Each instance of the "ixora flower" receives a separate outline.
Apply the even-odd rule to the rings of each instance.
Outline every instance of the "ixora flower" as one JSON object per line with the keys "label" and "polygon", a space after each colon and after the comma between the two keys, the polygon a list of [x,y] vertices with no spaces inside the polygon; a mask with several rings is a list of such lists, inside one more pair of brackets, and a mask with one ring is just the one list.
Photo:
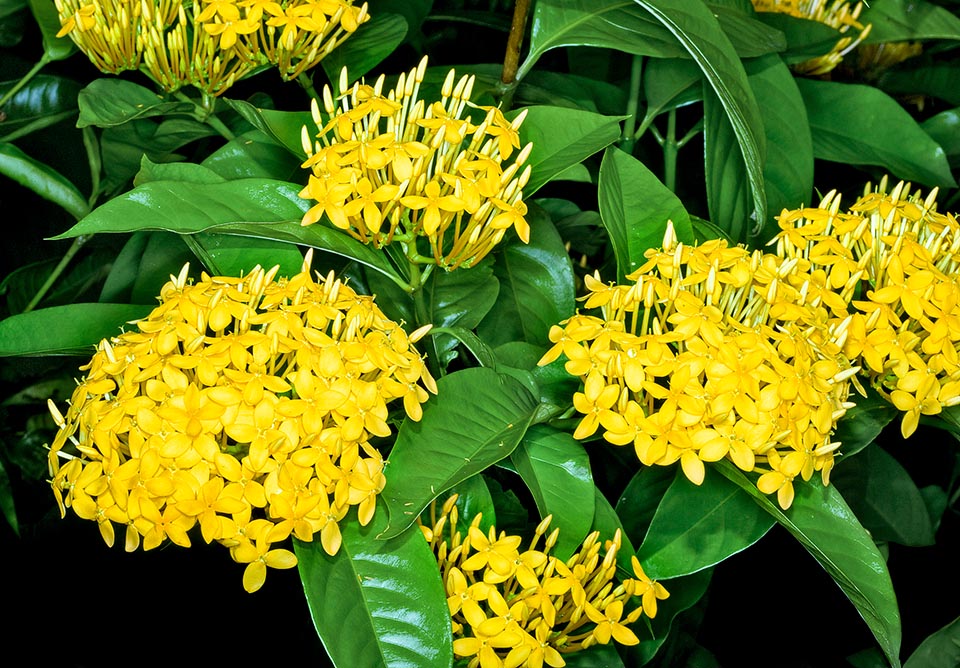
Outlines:
{"label": "ixora flower", "polygon": [[189,547],[189,530],[198,526],[203,540],[226,545],[235,561],[247,564],[242,582],[249,592],[263,585],[267,567],[288,568],[297,564],[292,552],[274,546],[292,535],[306,542],[318,537],[327,554],[336,554],[340,545],[339,523],[353,506],[361,524],[369,523],[384,482],[383,459],[370,439],[391,436],[387,404],[400,399],[408,416],[419,421],[422,403],[437,387],[413,344],[428,328],[409,334],[381,312],[371,297],[359,295],[331,274],[314,281],[308,252],[302,271],[289,279],[276,279],[277,268],[266,271],[258,267],[242,278],[202,276],[196,284],[187,280],[187,267],[162,288],[158,307],[132,330],[100,343],[64,415],[50,401],[50,408],[59,429],[48,456],[53,489],[63,515],[68,506],[80,517],[96,521],[108,546],[114,543],[114,523],[125,527],[126,551],[155,548],[166,540]]}
{"label": "ixora flower", "polygon": [[[818,22],[833,28],[843,35],[828,53],[791,66],[797,73],[809,75],[823,75],[834,69],[848,53],[857,47],[869,34],[872,25],[865,26],[858,21],[864,3],[858,2],[852,8],[850,2],[843,0],[752,0],[754,8],[759,12],[781,13]],[[852,30],[856,33],[855,37],[845,34]]]}
{"label": "ixora flower", "polygon": [[141,69],[169,92],[189,84],[210,95],[220,95],[237,80],[268,64],[277,66],[285,80],[295,78],[318,63],[369,18],[366,4],[354,7],[353,0],[202,0],[193,3],[180,0],[147,0],[141,3],[122,0],[55,0],[62,27],[57,37],[69,36],[100,70],[109,73]]}
{"label": "ixora flower", "polygon": [[798,262],[712,240],[693,247],[679,244],[669,224],[662,248],[646,251],[647,262],[629,277],[626,285],[607,285],[588,275],[585,308],[601,310],[601,316],[578,314],[550,329],[553,346],[540,361],[541,366],[565,355],[565,370],[583,381],[583,391],[575,393],[572,404],[583,416],[573,436],[583,440],[602,430],[603,439],[615,445],[631,445],[644,465],[669,465],[679,462],[686,477],[697,485],[703,482],[706,463],[728,458],[741,470],[761,472],[757,485],[764,493],[777,493],[780,506],[788,509],[794,498],[793,480],[798,476],[808,481],[816,470],[827,485],[838,445],[831,439],[837,420],[853,405],[847,401],[850,380],[857,370],[843,353],[840,340],[848,323],[846,304],[829,289],[825,274],[802,271]]}
{"label": "ixora flower", "polygon": [[904,414],[900,427],[904,438],[915,432],[921,415],[933,415],[960,403],[960,227],[954,215],[936,212],[936,188],[924,197],[902,181],[890,190],[885,178],[875,189],[868,185],[864,194],[845,212],[840,212],[840,199],[834,191],[827,194],[819,206],[784,212],[778,217],[781,231],[773,241],[779,253],[808,265],[812,271],[829,272],[842,298],[852,306],[844,343],[844,353],[862,367],[870,383]]}
{"label": "ixora flower", "polygon": [[[428,65],[426,57],[409,74],[401,74],[395,87],[386,91],[383,75],[371,86],[361,81],[350,86],[346,68],[341,74],[336,95],[326,86],[323,92],[323,111],[314,99],[312,111],[315,128],[303,127],[303,147],[308,157],[303,166],[312,172],[300,196],[315,202],[302,219],[302,225],[311,225],[323,218],[360,241],[380,247],[393,242],[403,243],[409,257],[448,269],[476,264],[513,228],[525,243],[530,237],[522,191],[530,176],[530,166],[523,167],[532,149],[531,143],[520,149],[518,130],[526,115],[523,111],[510,122],[498,108],[473,105],[469,100],[475,78],[449,72],[441,88],[441,100],[426,102],[417,97]],[[428,247],[420,257],[417,242],[422,238]],[[466,110],[477,110],[481,115],[475,123]]]}
{"label": "ixora flower", "polygon": [[[616,583],[617,555],[621,545],[620,533],[602,544],[596,531],[587,536],[577,552],[565,563],[550,554],[558,538],[559,528],[547,534],[552,517],[542,520],[526,549],[522,548],[523,538],[490,528],[485,534],[479,527],[483,517],[478,513],[464,533],[458,526],[457,495],[447,498],[439,517],[431,506],[431,526],[419,525],[438,561],[452,619],[455,655],[467,660],[468,668],[501,668],[505,666],[536,668],[546,665],[554,668],[566,665],[562,655],[612,641],[625,645],[639,644],[639,639],[629,626],[645,615],[651,619],[657,614],[657,601],[670,597],[665,587],[646,576],[635,556],[631,561],[635,577]],[[625,608],[637,596],[635,607]]]}

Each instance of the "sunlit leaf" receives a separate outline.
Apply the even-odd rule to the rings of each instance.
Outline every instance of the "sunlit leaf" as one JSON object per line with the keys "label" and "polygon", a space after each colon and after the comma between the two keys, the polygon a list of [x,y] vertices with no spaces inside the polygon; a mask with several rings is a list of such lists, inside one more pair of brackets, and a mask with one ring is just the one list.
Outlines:
{"label": "sunlit leaf", "polygon": [[66,305],[50,307],[8,317],[0,322],[0,356],[49,355],[88,353],[102,338],[117,335],[125,323],[145,317],[153,307],[135,305],[99,303],[78,303]]}

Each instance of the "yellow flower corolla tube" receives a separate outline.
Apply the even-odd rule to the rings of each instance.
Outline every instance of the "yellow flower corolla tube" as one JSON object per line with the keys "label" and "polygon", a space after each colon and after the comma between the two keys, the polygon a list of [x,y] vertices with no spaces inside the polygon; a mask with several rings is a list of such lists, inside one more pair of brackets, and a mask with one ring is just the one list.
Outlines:
{"label": "yellow flower corolla tube", "polygon": [[827,194],[819,206],[784,212],[778,217],[781,231],[773,241],[778,253],[808,265],[812,270],[827,274],[831,284],[850,306],[851,315],[843,343],[845,354],[856,361],[874,387],[904,413],[900,428],[905,438],[915,431],[921,415],[933,415],[960,402],[960,232],[955,215],[936,211],[936,188],[924,197],[902,181],[890,190],[884,178],[876,188],[868,186],[863,195],[846,212],[840,212],[840,199],[834,191]]}
{"label": "yellow flower corolla tube", "polygon": [[295,78],[318,63],[369,18],[366,4],[354,7],[353,0],[208,0],[185,2],[181,0],[145,0],[141,2],[121,0],[55,0],[62,27],[57,37],[68,35],[101,71],[109,73],[140,69],[169,92],[189,84],[210,95],[220,95],[237,80],[268,64],[278,67],[284,80]]}
{"label": "yellow flower corolla tube", "polygon": [[371,297],[363,296],[331,275],[313,279],[309,253],[301,272],[286,280],[258,267],[242,278],[202,276],[195,284],[187,279],[187,267],[161,289],[160,304],[132,330],[100,343],[64,414],[50,403],[59,430],[50,449],[49,463],[53,489],[63,514],[67,506],[82,518],[96,521],[107,544],[114,544],[114,524],[124,527],[126,550],[151,549],[167,541],[189,547],[191,529],[197,528],[204,541],[224,544],[236,562],[247,564],[243,584],[249,592],[262,586],[267,567],[288,568],[297,564],[293,553],[274,546],[292,535],[303,541],[320,540],[326,553],[335,554],[340,546],[339,523],[351,507],[357,507],[360,524],[368,524],[384,482],[383,459],[370,440],[391,435],[387,406],[399,399],[410,418],[420,420],[422,404],[437,387],[404,329],[384,315]]}
{"label": "yellow flower corolla tube", "polygon": [[[857,2],[853,7],[847,0],[752,0],[754,8],[759,12],[781,13],[818,22],[833,28],[844,35],[828,53],[822,55],[792,66],[797,73],[811,75],[823,75],[834,69],[846,55],[864,41],[872,28],[869,24],[865,26],[858,20],[863,8],[863,2]],[[852,30],[856,36],[845,35]]]}
{"label": "yellow flower corolla tube", "polygon": [[[424,239],[435,264],[446,269],[477,264],[512,227],[525,243],[530,239],[522,190],[530,176],[530,165],[524,166],[533,145],[520,146],[518,130],[526,115],[522,112],[509,122],[498,108],[473,105],[469,100],[475,78],[449,72],[442,87],[440,101],[426,102],[418,97],[428,61],[425,57],[416,68],[400,76],[395,88],[385,91],[385,77],[381,76],[372,86],[361,81],[350,85],[346,68],[342,72],[336,94],[328,87],[324,88],[322,105],[312,102],[313,127],[303,127],[303,147],[308,157],[303,166],[312,172],[300,196],[315,202],[302,219],[303,226],[317,223],[322,217],[360,241],[380,247],[399,240],[416,250],[417,239]],[[476,124],[468,114],[468,109],[480,112]]]}
{"label": "yellow flower corolla tube", "polygon": [[478,514],[464,531],[458,525],[457,496],[448,497],[437,517],[435,505],[431,507],[431,524],[420,526],[438,561],[452,619],[455,656],[468,660],[469,668],[565,666],[563,655],[612,641],[629,646],[640,642],[630,626],[644,614],[651,619],[657,612],[657,601],[670,597],[662,584],[648,578],[634,556],[632,564],[635,577],[617,582],[617,555],[622,543],[619,530],[611,540],[601,542],[598,531],[587,536],[576,553],[565,562],[550,554],[558,539],[559,528],[548,534],[551,517],[542,520],[526,549],[520,536],[509,535],[492,527],[485,533],[479,528],[483,516]]}
{"label": "yellow flower corolla tube", "polygon": [[729,458],[740,470],[761,472],[758,487],[766,493],[777,493],[780,505],[786,509],[793,502],[793,480],[798,476],[808,481],[816,470],[827,485],[837,443],[831,441],[836,422],[852,404],[847,401],[851,376],[857,371],[843,354],[838,338],[845,323],[845,303],[830,291],[822,274],[801,271],[798,262],[713,240],[692,247],[677,243],[670,225],[662,249],[649,249],[646,263],[630,276],[626,285],[607,285],[588,275],[585,307],[602,311],[600,316],[579,314],[551,328],[552,347],[539,362],[544,365],[565,355],[565,370],[583,381],[583,390],[572,397],[574,406],[583,416],[573,436],[582,440],[600,432],[608,443],[633,446],[639,461],[646,465],[680,465],[687,478],[696,484],[703,483],[706,463]]}

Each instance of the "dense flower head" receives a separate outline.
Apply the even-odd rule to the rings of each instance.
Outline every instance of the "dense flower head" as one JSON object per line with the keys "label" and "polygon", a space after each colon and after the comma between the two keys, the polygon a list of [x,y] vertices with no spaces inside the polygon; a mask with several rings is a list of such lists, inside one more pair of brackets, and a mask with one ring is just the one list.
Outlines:
{"label": "dense flower head", "polygon": [[554,345],[539,362],[544,365],[564,355],[566,372],[583,380],[583,390],[572,397],[574,406],[583,416],[573,436],[585,439],[602,430],[603,439],[615,445],[631,445],[644,465],[670,465],[679,461],[685,476],[697,485],[703,482],[706,463],[728,458],[741,470],[761,472],[757,487],[766,493],[777,493],[780,505],[786,509],[793,502],[793,478],[808,480],[816,470],[827,485],[837,446],[831,439],[837,421],[851,405],[847,400],[851,378],[856,372],[838,343],[846,324],[846,304],[829,289],[826,273],[801,271],[798,262],[714,240],[690,247],[677,242],[670,225],[662,248],[646,251],[647,262],[630,276],[626,285],[608,285],[593,277],[586,277],[585,308],[601,310],[601,315],[578,314],[551,328],[550,339]]}
{"label": "dense flower head", "polygon": [[452,620],[455,656],[468,660],[468,668],[565,666],[563,655],[610,641],[635,646],[640,640],[629,626],[645,615],[650,619],[656,615],[658,601],[670,597],[663,585],[647,577],[635,556],[631,561],[635,577],[616,582],[617,556],[622,544],[619,529],[612,540],[601,541],[598,531],[588,535],[574,555],[564,562],[551,554],[559,535],[559,528],[548,533],[551,516],[541,521],[526,549],[521,536],[496,531],[492,526],[486,533],[479,528],[483,517],[478,513],[463,532],[459,526],[455,494],[447,499],[438,518],[435,505],[431,506],[431,525],[419,524],[437,558]]}
{"label": "dense flower head", "polygon": [[[362,81],[350,85],[346,68],[342,72],[335,95],[328,86],[323,90],[323,110],[315,100],[311,108],[315,127],[303,127],[303,147],[308,157],[303,166],[311,170],[310,180],[299,196],[316,202],[301,221],[304,226],[316,223],[325,215],[331,224],[363,242],[379,247],[399,241],[417,250],[417,240],[424,240],[429,261],[447,269],[474,265],[498,243],[511,227],[525,243],[530,237],[522,191],[530,176],[530,165],[524,166],[533,145],[520,149],[518,130],[525,117],[523,111],[510,122],[498,108],[474,105],[470,101],[474,76],[457,77],[451,69],[443,83],[440,100],[427,102],[418,97],[428,61],[424,57],[417,67],[399,77],[395,87],[385,92],[385,77],[381,76],[372,86]],[[466,110],[477,110],[483,116],[476,124]]]}
{"label": "dense flower head", "polygon": [[936,188],[925,197],[902,181],[890,190],[885,178],[876,188],[870,186],[846,212],[840,212],[840,198],[834,191],[827,194],[818,206],[783,212],[778,219],[781,231],[773,241],[779,253],[803,263],[815,271],[839,272],[834,283],[842,299],[850,304],[851,316],[844,343],[844,352],[862,368],[872,385],[904,413],[900,428],[905,438],[915,431],[921,415],[933,415],[960,402],[960,242],[960,227],[954,215],[936,211]]}
{"label": "dense flower head", "polygon": [[864,41],[871,30],[871,25],[864,25],[858,20],[863,8],[863,2],[858,2],[851,7],[851,3],[845,0],[752,0],[754,8],[759,12],[780,13],[821,23],[835,29],[843,35],[828,53],[793,65],[793,69],[800,74],[815,75],[823,75],[834,69],[846,55]]}
{"label": "dense flower head", "polygon": [[112,546],[115,523],[126,527],[126,551],[155,548],[167,540],[182,546],[190,546],[189,530],[198,525],[204,541],[224,544],[236,562],[247,564],[243,583],[249,592],[261,587],[268,567],[289,568],[297,563],[293,553],[273,546],[292,535],[305,542],[318,538],[327,554],[336,554],[340,545],[339,523],[353,506],[362,525],[369,522],[384,482],[383,459],[371,440],[391,435],[387,404],[400,399],[408,416],[417,421],[422,415],[421,404],[437,387],[412,343],[424,330],[408,336],[400,326],[383,315],[371,297],[362,296],[330,274],[315,281],[310,272],[308,255],[302,271],[289,279],[275,279],[277,268],[266,271],[258,267],[242,278],[202,276],[195,284],[187,279],[187,267],[162,288],[159,305],[132,330],[99,344],[64,414],[49,402],[59,429],[48,457],[53,488],[62,512],[69,506],[80,517],[98,522],[103,539]]}
{"label": "dense flower head", "polygon": [[62,25],[58,38],[67,34],[101,71],[109,73],[141,69],[169,92],[189,84],[211,95],[220,95],[237,80],[268,64],[277,65],[284,80],[294,78],[318,63],[369,18],[366,4],[354,7],[353,0],[200,0],[191,3],[180,0],[146,0],[142,2],[123,0],[55,0]]}

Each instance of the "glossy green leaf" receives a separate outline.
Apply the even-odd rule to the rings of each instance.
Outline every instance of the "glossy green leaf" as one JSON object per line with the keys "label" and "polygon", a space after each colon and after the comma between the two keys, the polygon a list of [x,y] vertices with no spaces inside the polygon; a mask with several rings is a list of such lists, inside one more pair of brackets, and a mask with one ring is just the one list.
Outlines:
{"label": "glossy green leaf", "polygon": [[722,476],[710,471],[700,486],[693,485],[679,469],[674,481],[663,497],[637,554],[647,575],[655,579],[667,579],[697,572],[714,565],[754,544],[775,524],[774,519],[754,502],[749,494]]}
{"label": "glossy green leaf", "polygon": [[457,493],[458,497],[456,504],[459,518],[458,523],[461,533],[466,534],[466,529],[477,515],[482,515],[478,527],[485,533],[492,527],[497,527],[497,516],[493,498],[485,477],[481,472],[460,482],[449,490],[449,494],[438,498],[438,506],[451,494]]}
{"label": "glossy green leaf", "polygon": [[809,119],[815,157],[831,161],[857,165],[876,165],[888,170],[896,177],[933,186],[955,186],[944,151],[897,102],[881,91],[870,86],[803,79],[796,79],[805,104]]}
{"label": "glossy green leaf", "polygon": [[[533,147],[527,163],[531,168],[530,180],[524,188],[524,195],[528,198],[542,186],[569,168],[608,146],[620,137],[620,117],[605,116],[591,112],[561,107],[537,106],[527,108],[527,116],[520,128],[521,147],[532,141]],[[510,113],[507,118],[513,118],[517,113]]]}
{"label": "glossy green leaf", "polygon": [[[32,79],[5,103],[3,109],[5,118],[0,122],[0,133],[10,133],[30,124],[36,124],[44,119],[52,119],[57,122],[66,117],[71,117],[77,113],[77,96],[81,86],[74,80],[59,76],[40,74]],[[5,94],[16,82],[6,82],[0,86],[0,95]],[[37,127],[44,127],[41,122]]]}
{"label": "glossy green leaf", "polygon": [[856,404],[853,408],[847,410],[846,414],[838,421],[832,440],[842,444],[838,450],[841,460],[858,452],[873,442],[883,429],[898,416],[899,412],[892,404],[867,384],[865,388],[867,397],[852,393],[848,399]]}
{"label": "glossy green leaf", "polygon": [[786,38],[782,32],[753,17],[752,7],[749,13],[736,8],[708,2],[706,3],[717,19],[724,33],[730,41],[738,55],[742,58],[753,58],[776,53],[785,50],[787,46]]}
{"label": "glossy green leaf", "polygon": [[633,54],[660,57],[678,57],[686,55],[683,48],[678,45],[664,26],[644,12],[638,11],[632,0],[540,0],[535,4],[531,20],[530,49],[518,72],[518,79],[523,79],[543,54],[551,49],[568,46],[588,46],[610,48]]}
{"label": "glossy green leaf", "polygon": [[353,511],[340,523],[343,542],[336,556],[327,555],[318,540],[308,543],[294,540],[300,575],[313,622],[328,654],[337,668],[353,668],[357,666],[394,666],[408,668],[441,668],[452,664],[452,643],[449,611],[437,561],[419,529],[414,528],[390,540],[381,540],[376,537],[386,526],[386,513],[379,507],[370,524],[361,528]]}
{"label": "glossy green leaf", "polygon": [[960,108],[954,108],[935,115],[922,122],[921,126],[928,135],[944,149],[950,167],[955,169],[960,166]]}
{"label": "glossy green leaf", "polygon": [[410,525],[430,501],[451,487],[511,454],[525,433],[536,412],[537,402],[520,382],[489,369],[477,367],[452,373],[438,380],[438,393],[424,405],[422,420],[418,422],[406,419],[400,429],[385,472],[387,484],[380,496],[390,513],[390,524],[383,537],[388,538],[398,535]]}
{"label": "glossy green leaf", "polygon": [[630,480],[618,499],[615,508],[625,530],[634,543],[642,544],[651,522],[664,495],[674,482],[676,473],[673,467],[657,466],[643,466]]}
{"label": "glossy green leaf", "polygon": [[541,404],[559,407],[564,409],[570,405],[574,393],[580,389],[580,381],[566,372],[562,358],[544,366],[538,366],[539,361],[545,351],[544,347],[517,340],[497,347],[495,351],[499,366],[506,366],[529,371],[538,389]]}
{"label": "glossy green leaf", "polygon": [[0,174],[12,179],[46,199],[58,205],[79,220],[90,211],[86,199],[68,179],[52,168],[32,158],[12,144],[0,143]]}
{"label": "glossy green leaf", "polygon": [[213,233],[198,233],[195,238],[197,242],[214,261],[217,275],[234,276],[246,275],[257,265],[267,268],[279,266],[279,276],[290,277],[300,272],[303,264],[303,255],[295,244],[278,241]]}
{"label": "glossy green leaf", "polygon": [[57,61],[67,58],[77,51],[77,47],[69,37],[63,37],[59,38],[56,36],[62,27],[59,18],[57,9],[55,4],[44,0],[28,0],[31,10],[41,30],[44,51],[43,58],[49,61]]}
{"label": "glossy green leaf", "polygon": [[634,0],[637,4],[647,11],[666,27],[702,70],[705,79],[726,113],[736,138],[745,167],[754,209],[753,218],[759,224],[766,219],[766,200],[762,170],[765,153],[762,119],[742,64],[712,12],[699,0]]}
{"label": "glossy green leaf", "polygon": [[810,204],[813,190],[814,162],[812,139],[805,108],[795,80],[788,67],[777,57],[753,60],[747,65],[748,79],[759,105],[764,127],[767,151],[763,172],[767,202],[767,217],[764,226],[772,231],[777,229],[774,219],[784,208],[793,209]]}
{"label": "glossy green leaf", "polygon": [[271,141],[258,130],[252,130],[232,140],[205,158],[202,164],[223,177],[230,180],[245,178],[269,178],[286,181],[297,181],[306,174],[300,166],[301,160],[285,148]]}
{"label": "glossy green leaf", "polygon": [[[430,276],[422,290],[427,309],[420,322],[424,324],[430,323],[442,327],[461,327],[472,330],[488,314],[496,302],[500,288],[498,279],[494,275],[491,260],[486,258],[481,263],[473,267],[449,272],[437,271]],[[439,334],[429,338],[427,354],[440,360],[443,367],[454,357],[451,352],[458,343],[450,334]]]}
{"label": "glossy green leaf", "polygon": [[0,356],[48,355],[92,353],[94,347],[102,338],[118,335],[123,324],[145,317],[152,307],[123,304],[93,303],[78,303],[41,309],[8,317],[0,322]]}
{"label": "glossy green leaf", "polygon": [[728,462],[718,462],[716,469],[751,495],[756,502],[790,532],[817,560],[843,591],[861,614],[892,666],[900,668],[899,654],[902,634],[899,609],[885,561],[870,537],[834,486],[824,486],[817,480],[807,483],[798,480],[794,482],[796,496],[790,508],[784,511],[773,501],[757,489],[752,481]]}
{"label": "glossy green leaf", "polygon": [[77,100],[80,112],[77,126],[81,128],[86,126],[111,127],[124,124],[135,119],[166,115],[173,113],[190,113],[195,110],[192,104],[176,101],[137,84],[120,78],[102,78],[94,80],[79,92]]}
{"label": "glossy green leaf", "polygon": [[338,81],[342,68],[347,68],[351,83],[358,80],[379,64],[403,42],[407,34],[407,21],[400,14],[371,12],[371,19],[358,27],[354,34],[344,41],[320,62],[330,81]]}
{"label": "glossy green leaf", "polygon": [[227,179],[206,166],[194,163],[180,162],[167,163],[163,162],[154,162],[146,155],[142,157],[140,169],[134,179],[134,185],[138,186],[155,181],[181,181],[199,184],[224,183]]}
{"label": "glossy green leaf", "polygon": [[531,229],[529,244],[525,244],[513,235],[495,256],[494,273],[501,285],[495,305],[486,318],[479,323],[478,333],[491,347],[518,340],[547,345],[549,328],[572,315],[575,309],[573,268],[563,241],[543,209],[531,203],[527,219]]}
{"label": "glossy green leaf", "polygon": [[704,90],[704,101],[705,182],[710,220],[723,229],[727,237],[739,242],[745,242],[753,229],[760,226],[751,222],[750,187],[745,164],[738,152],[736,135],[718,98],[709,91]]}
{"label": "glossy green leaf", "polygon": [[960,664],[960,616],[924,640],[905,662],[904,668],[954,668]]}
{"label": "glossy green leaf", "polygon": [[131,235],[115,259],[103,286],[99,302],[127,302],[137,304],[156,304],[158,293],[171,274],[176,275],[186,262],[195,262],[195,258],[179,235],[163,232],[138,232]]}
{"label": "glossy green leaf", "polygon": [[935,544],[935,532],[923,496],[908,472],[878,444],[865,449],[855,457],[845,458],[837,465],[831,475],[831,484],[836,485],[860,521],[876,541],[888,541],[910,546],[923,546]]}
{"label": "glossy green leaf", "polygon": [[316,130],[310,111],[282,111],[260,108],[246,101],[226,99],[226,104],[239,114],[247,121],[266,135],[272,138],[280,145],[284,146],[295,156],[299,159],[304,159],[306,155],[302,147],[302,130],[305,126],[314,134]]}
{"label": "glossy green leaf", "polygon": [[925,0],[886,0],[882,2],[872,2],[865,5],[859,22],[872,25],[871,31],[866,40],[867,43],[876,43],[935,39],[960,40],[960,17],[946,8]]}
{"label": "glossy green leaf", "polygon": [[564,561],[571,557],[591,528],[593,521],[595,495],[589,457],[583,446],[568,433],[545,425],[535,425],[529,429],[521,442],[511,456],[512,462],[530,490],[541,516],[553,515],[551,529],[559,528],[560,532],[553,555]]}
{"label": "glossy green leaf", "polygon": [[308,207],[307,202],[298,196],[300,187],[295,184],[268,179],[240,179],[221,183],[196,183],[173,181],[156,181],[145,184],[107,202],[96,209],[65,233],[55,238],[67,238],[85,234],[130,232],[144,230],[160,230],[186,234],[204,231],[220,225],[253,221],[266,223],[299,220]]}
{"label": "glossy green leaf", "polygon": [[600,170],[598,199],[601,219],[610,237],[617,260],[618,280],[633,272],[645,261],[644,254],[647,249],[661,247],[668,221],[672,221],[678,238],[685,243],[692,241],[693,235],[689,217],[680,200],[661,183],[658,178],[638,160],[617,148],[610,148],[605,152]]}

